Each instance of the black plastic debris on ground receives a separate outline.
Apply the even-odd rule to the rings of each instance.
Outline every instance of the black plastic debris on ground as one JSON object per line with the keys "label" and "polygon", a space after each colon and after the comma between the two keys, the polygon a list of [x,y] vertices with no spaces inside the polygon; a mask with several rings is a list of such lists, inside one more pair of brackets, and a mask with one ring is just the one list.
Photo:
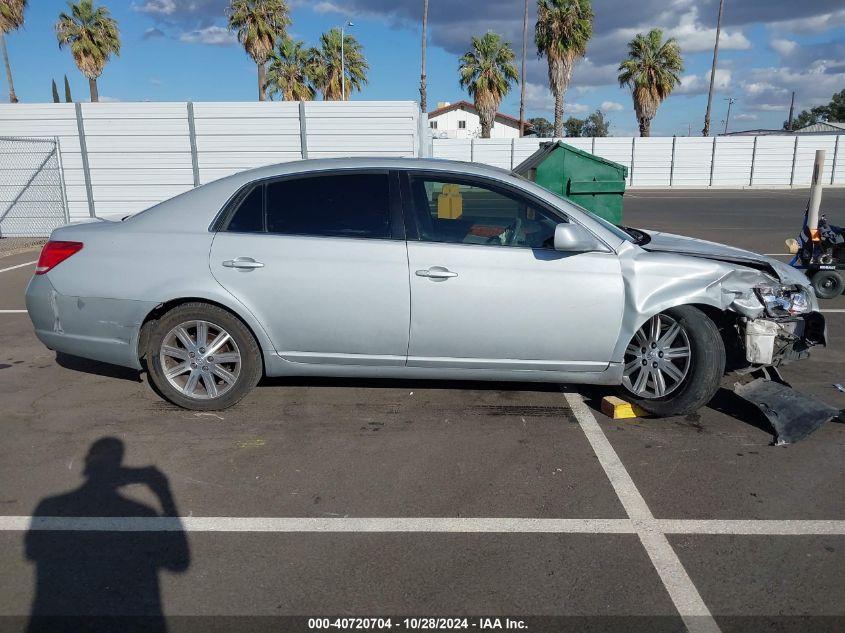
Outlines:
{"label": "black plastic debris on ground", "polygon": [[736,394],[756,405],[765,415],[774,429],[777,437],[777,445],[790,444],[805,438],[825,423],[840,415],[840,411],[827,405],[813,397],[799,392],[784,383],[762,378],[758,378],[748,383],[735,385],[734,390]]}

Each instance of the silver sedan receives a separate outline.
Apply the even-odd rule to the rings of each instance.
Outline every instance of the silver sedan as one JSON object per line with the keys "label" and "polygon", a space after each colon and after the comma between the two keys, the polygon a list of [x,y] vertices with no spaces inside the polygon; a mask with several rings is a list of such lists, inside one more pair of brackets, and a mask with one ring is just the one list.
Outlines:
{"label": "silver sedan", "polygon": [[327,376],[528,381],[601,384],[616,387],[631,401],[660,416],[688,413],[709,402],[726,371],[741,371],[805,358],[811,345],[824,342],[825,324],[805,276],[780,262],[731,247],[666,234],[616,227],[531,182],[499,169],[448,161],[372,158],[294,162],[245,172],[207,184],[118,222],[97,221],[58,228],[44,249],[25,298],[38,339],[57,352],[148,371],[154,388],[167,400],[191,410],[225,409],[242,399],[264,376]]}

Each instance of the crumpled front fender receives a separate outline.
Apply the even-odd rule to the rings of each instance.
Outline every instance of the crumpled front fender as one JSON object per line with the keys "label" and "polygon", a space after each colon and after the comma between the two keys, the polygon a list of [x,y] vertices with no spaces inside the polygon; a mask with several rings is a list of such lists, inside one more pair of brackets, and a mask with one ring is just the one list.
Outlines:
{"label": "crumpled front fender", "polygon": [[[618,252],[625,285],[625,307],[619,339],[614,349],[613,362],[623,362],[625,349],[637,330],[651,317],[670,308],[682,305],[705,305],[751,319],[762,317],[765,311],[754,293],[754,287],[763,284],[777,284],[782,282],[767,273],[742,265],[674,253],[649,252],[627,243]],[[819,309],[810,291],[812,311]]]}

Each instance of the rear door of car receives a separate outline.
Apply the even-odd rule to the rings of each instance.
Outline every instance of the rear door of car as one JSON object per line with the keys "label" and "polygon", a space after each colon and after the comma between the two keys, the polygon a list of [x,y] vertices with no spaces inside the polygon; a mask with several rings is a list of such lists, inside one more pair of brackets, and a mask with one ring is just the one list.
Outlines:
{"label": "rear door of car", "polygon": [[553,241],[556,224],[567,221],[567,217],[518,189],[491,179],[438,172],[409,172],[403,182],[410,270],[412,311],[408,366],[474,369],[597,372],[607,368],[621,327],[624,305],[623,279],[617,255],[609,247],[603,252],[569,253],[554,250]]}
{"label": "rear door of car", "polygon": [[240,192],[232,202],[233,208],[223,216],[210,253],[210,269],[217,280],[256,316],[268,333],[278,353],[289,361],[325,364],[402,366],[406,360],[410,314],[407,254],[397,175],[386,170],[341,170],[287,176],[256,183]]}

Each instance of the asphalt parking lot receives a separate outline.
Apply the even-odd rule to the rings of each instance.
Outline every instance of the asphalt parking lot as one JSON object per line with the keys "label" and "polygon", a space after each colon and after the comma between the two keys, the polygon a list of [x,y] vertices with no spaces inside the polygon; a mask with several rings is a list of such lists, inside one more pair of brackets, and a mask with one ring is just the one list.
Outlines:
{"label": "asphalt parking lot", "polygon": [[[528,630],[757,631],[842,631],[845,619],[845,424],[833,420],[801,443],[777,448],[763,416],[725,390],[700,413],[673,419],[609,420],[597,410],[603,390],[548,385],[268,379],[238,406],[216,414],[183,411],[160,400],[137,372],[86,361],[58,358],[36,340],[24,309],[23,290],[32,273],[37,250],[0,259],[0,631],[24,630],[31,614],[145,615],[151,630],[162,630],[161,614],[171,630],[306,630],[309,616],[394,616],[394,629],[404,616],[473,616],[469,628],[481,628],[478,617],[527,619]],[[720,241],[771,254],[786,253],[783,242],[799,230],[806,191],[680,192],[633,191],[626,200],[625,223]],[[845,395],[832,386],[845,380],[845,296],[823,302],[831,343],[782,373],[794,386],[845,410]],[[86,482],[85,455],[103,437],[122,443],[124,471],[110,481]],[[845,223],[845,190],[827,190],[824,205],[834,223]],[[118,442],[105,443],[120,456]]]}

